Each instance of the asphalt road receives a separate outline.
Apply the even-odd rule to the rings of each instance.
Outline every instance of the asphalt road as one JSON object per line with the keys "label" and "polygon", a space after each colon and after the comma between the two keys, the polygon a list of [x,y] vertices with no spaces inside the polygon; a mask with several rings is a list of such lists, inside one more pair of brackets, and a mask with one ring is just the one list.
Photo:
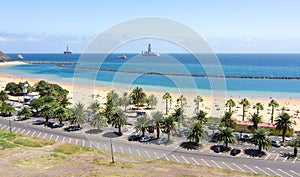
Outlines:
{"label": "asphalt road", "polygon": [[[169,145],[158,145],[154,143],[147,143],[131,142],[127,141],[127,135],[133,133],[133,129],[125,129],[126,132],[120,138],[113,133],[116,129],[106,129],[101,133],[97,134],[87,133],[89,129],[84,129],[77,132],[65,132],[62,128],[54,129],[49,128],[42,125],[32,125],[33,119],[19,122],[13,121],[12,118],[7,118],[0,117],[0,129],[6,130],[10,131],[9,120],[11,120],[11,130],[14,132],[45,139],[49,139],[60,142],[74,144],[81,146],[93,147],[107,151],[108,155],[110,155],[110,141],[112,139],[113,151],[128,154],[150,158],[149,161],[156,159],[164,159],[170,161],[186,163],[212,167],[224,169],[228,169],[259,174],[263,174],[277,176],[286,176],[290,177],[295,176],[300,176],[300,159],[296,158],[290,158],[282,156],[279,152],[292,152],[292,148],[273,148],[269,149],[267,155],[263,157],[251,157],[243,153],[243,152],[236,156],[232,156],[228,153],[214,153],[210,148],[211,144],[209,143],[199,150],[187,150],[179,147],[179,142],[175,142]],[[246,143],[244,144],[238,144],[233,146],[241,149],[252,148],[257,148],[252,145]]]}

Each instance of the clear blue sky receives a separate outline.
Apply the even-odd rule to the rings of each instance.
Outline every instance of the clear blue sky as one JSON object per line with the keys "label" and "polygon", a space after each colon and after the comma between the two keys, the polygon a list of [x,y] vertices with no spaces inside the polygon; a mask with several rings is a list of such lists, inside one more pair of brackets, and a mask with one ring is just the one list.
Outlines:
{"label": "clear blue sky", "polygon": [[42,52],[49,52],[60,53],[68,43],[74,52],[82,52],[93,38],[105,30],[113,25],[128,19],[151,16],[167,18],[178,21],[196,30],[202,37],[206,38],[213,51],[219,52],[300,52],[300,0],[208,0],[204,1],[198,0],[189,0],[185,1],[179,0],[106,0],[100,1],[87,0],[83,1],[65,0],[28,0],[24,1],[16,0],[12,0],[6,1],[2,0],[1,5],[0,50],[9,53]]}

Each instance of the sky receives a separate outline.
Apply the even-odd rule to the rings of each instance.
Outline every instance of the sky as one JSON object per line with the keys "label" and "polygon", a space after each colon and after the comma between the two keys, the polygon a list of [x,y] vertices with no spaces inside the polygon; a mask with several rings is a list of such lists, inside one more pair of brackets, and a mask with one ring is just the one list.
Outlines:
{"label": "sky", "polygon": [[[294,0],[205,0],[147,0],[87,0],[83,1],[65,0],[28,0],[24,1],[18,0],[1,0],[1,12],[0,19],[1,23],[0,32],[0,50],[6,53],[60,53],[65,49],[67,44],[75,53],[82,53],[94,39],[104,31],[115,25],[130,19],[145,17],[157,17],[166,18],[177,21],[189,27],[194,30],[205,39],[214,52],[221,53],[300,53],[300,0]],[[129,45],[126,49],[126,43],[121,49],[130,52],[139,51],[147,46],[137,46],[144,45],[142,40],[138,45]],[[162,42],[156,49],[157,51],[172,52],[176,52],[177,48],[169,47]]]}

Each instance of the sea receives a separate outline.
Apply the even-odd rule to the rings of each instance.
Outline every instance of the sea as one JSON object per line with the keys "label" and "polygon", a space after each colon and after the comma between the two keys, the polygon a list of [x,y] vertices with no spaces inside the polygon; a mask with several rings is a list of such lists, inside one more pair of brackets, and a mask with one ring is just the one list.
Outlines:
{"label": "sea", "polygon": [[[159,56],[145,56],[135,53],[126,54],[127,58],[123,58],[121,53],[103,54],[73,54],[69,55],[59,54],[28,54],[23,54],[24,61],[35,62],[51,62],[55,63],[62,62],[66,62],[60,65],[50,64],[31,64],[2,67],[0,73],[7,74],[17,77],[34,78],[70,83],[86,81],[91,81],[97,85],[102,86],[124,87],[129,88],[136,86],[144,87],[158,91],[163,91],[183,89],[190,90],[199,90],[203,93],[211,93],[212,90],[223,91],[229,96],[243,96],[293,98],[300,98],[300,54],[227,54],[205,55],[184,53],[162,54]],[[18,61],[17,54],[7,54],[12,58]]]}

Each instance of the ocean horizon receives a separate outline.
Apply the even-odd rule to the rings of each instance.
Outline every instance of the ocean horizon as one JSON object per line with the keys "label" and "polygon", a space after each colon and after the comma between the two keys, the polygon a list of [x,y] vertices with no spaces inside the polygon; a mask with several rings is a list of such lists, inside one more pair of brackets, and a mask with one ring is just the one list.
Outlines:
{"label": "ocean horizon", "polygon": [[[201,61],[206,61],[207,57],[199,61],[193,54],[181,54],[177,53],[169,54],[163,54],[159,57],[147,57],[132,53],[126,55],[128,59],[120,59],[121,54],[95,54],[89,55],[73,54],[69,55],[59,54],[30,54],[25,53],[22,61],[35,62],[78,62],[77,66],[73,64],[59,66],[52,64],[30,64],[2,67],[0,73],[10,75],[17,77],[44,79],[59,82],[73,83],[76,77],[94,82],[96,86],[100,86],[105,87],[115,85],[113,83],[119,87],[128,88],[132,86],[141,86],[153,91],[184,90],[199,90],[200,93],[211,94],[212,89],[217,92],[226,92],[226,96],[268,97],[291,98],[300,98],[300,54],[216,54],[218,62],[210,63],[212,62],[201,63]],[[223,74],[224,78],[211,78],[206,76],[212,74],[218,76]],[[17,60],[17,54],[7,54],[12,58]]]}

